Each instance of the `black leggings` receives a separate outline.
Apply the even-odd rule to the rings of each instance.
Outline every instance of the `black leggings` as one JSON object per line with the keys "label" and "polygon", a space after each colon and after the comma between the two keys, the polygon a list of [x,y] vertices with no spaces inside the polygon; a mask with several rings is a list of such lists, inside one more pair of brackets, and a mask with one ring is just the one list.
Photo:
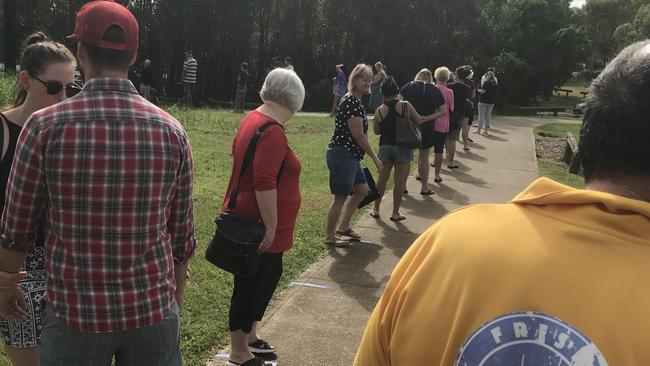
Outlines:
{"label": "black leggings", "polygon": [[261,320],[276,288],[283,271],[282,253],[261,254],[259,269],[253,278],[245,278],[237,276],[234,277],[234,285],[229,314],[229,327],[230,331],[234,331],[241,330],[246,333],[251,333],[253,322]]}

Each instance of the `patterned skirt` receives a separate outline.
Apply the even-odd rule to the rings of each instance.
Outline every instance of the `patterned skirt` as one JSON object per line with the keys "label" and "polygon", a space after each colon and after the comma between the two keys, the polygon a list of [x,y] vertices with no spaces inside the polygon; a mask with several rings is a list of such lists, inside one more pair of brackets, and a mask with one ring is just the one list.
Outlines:
{"label": "patterned skirt", "polygon": [[42,319],[44,315],[46,304],[46,283],[47,277],[44,267],[44,258],[45,248],[37,246],[28,252],[24,267],[27,271],[27,277],[18,283],[23,293],[26,304],[26,319],[21,323],[13,323],[0,318],[0,332],[2,339],[6,346],[21,348],[35,347],[40,345],[40,339],[42,328]]}

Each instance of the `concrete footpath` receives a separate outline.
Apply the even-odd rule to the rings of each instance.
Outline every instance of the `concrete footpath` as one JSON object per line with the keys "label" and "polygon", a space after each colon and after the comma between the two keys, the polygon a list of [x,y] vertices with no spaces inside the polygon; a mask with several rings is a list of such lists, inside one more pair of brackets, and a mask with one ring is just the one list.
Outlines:
{"label": "concrete footpath", "polygon": [[[335,365],[351,365],[368,319],[386,284],[395,265],[414,240],[437,220],[449,212],[469,204],[506,202],[538,177],[533,130],[539,124],[560,122],[552,118],[494,117],[489,137],[470,132],[470,136],[475,142],[470,145],[471,151],[464,152],[459,142],[456,161],[460,168],[450,172],[444,163],[442,173],[443,183],[433,183],[433,167],[431,171],[430,184],[436,195],[425,197],[420,195],[420,184],[411,176],[406,184],[410,193],[403,199],[401,212],[408,218],[400,223],[391,222],[392,194],[387,193],[381,209],[381,219],[375,219],[366,214],[360,219],[354,229],[363,236],[363,241],[346,248],[332,249],[328,256],[313,265],[271,305],[257,333],[278,348],[277,364],[282,366]],[[208,365],[224,365],[228,353],[220,353]]]}

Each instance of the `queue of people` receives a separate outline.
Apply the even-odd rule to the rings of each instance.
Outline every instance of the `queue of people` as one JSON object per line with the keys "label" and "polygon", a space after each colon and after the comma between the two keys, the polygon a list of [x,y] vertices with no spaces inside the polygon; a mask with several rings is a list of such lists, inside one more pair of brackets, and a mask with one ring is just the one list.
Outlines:
{"label": "queue of people", "polygon": [[[470,66],[459,66],[453,74],[447,67],[438,67],[434,73],[425,68],[419,71],[412,80],[399,88],[394,78],[387,75],[385,66],[377,61],[374,74],[370,66],[362,65],[369,81],[369,108],[379,104],[374,110],[375,132],[380,135],[378,158],[382,164],[375,163],[379,173],[377,188],[379,196],[369,214],[375,218],[380,219],[379,210],[390,172],[394,167],[393,212],[389,218],[392,222],[407,219],[399,210],[403,195],[408,193],[406,182],[414,151],[397,143],[396,119],[404,117],[418,125],[421,132],[418,169],[415,177],[421,184],[420,196],[430,196],[435,194],[429,183],[430,166],[434,168],[434,183],[442,183],[441,172],[445,154],[448,169],[453,170],[460,167],[455,161],[457,141],[462,138],[464,152],[470,151],[469,128],[473,119],[475,93],[480,93],[482,102],[492,98],[489,113],[485,109],[479,118],[481,126],[487,131],[496,89],[492,71],[488,71],[481,88],[475,91],[472,79],[473,73]],[[328,151],[328,165],[330,172],[330,189],[335,198],[329,213],[325,241],[326,245],[345,246],[361,237],[349,227],[349,219],[368,190],[364,184],[367,180],[360,164],[355,163],[355,169],[350,168],[349,177],[333,164],[335,152],[345,148],[360,161],[366,152],[375,162],[374,153],[367,141],[367,119],[362,102],[363,90],[348,88],[348,92],[339,102],[336,97],[343,92],[335,87],[335,95],[336,127]],[[335,229],[343,204],[351,194],[340,226]],[[342,79],[341,65],[337,65],[337,77],[335,81]],[[433,163],[429,163],[431,147],[434,151]],[[349,106],[349,100],[354,100],[354,104]]]}

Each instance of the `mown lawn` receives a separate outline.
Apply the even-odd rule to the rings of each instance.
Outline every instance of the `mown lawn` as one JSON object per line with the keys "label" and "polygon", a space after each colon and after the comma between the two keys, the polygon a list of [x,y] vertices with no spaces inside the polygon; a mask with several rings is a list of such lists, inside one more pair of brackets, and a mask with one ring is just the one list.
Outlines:
{"label": "mown lawn", "polygon": [[570,132],[574,135],[576,139],[579,139],[580,131],[581,124],[577,123],[576,124],[562,123],[551,123],[535,128],[535,134],[546,137],[557,137],[562,138],[566,137],[566,133]]}
{"label": "mown lawn", "polygon": [[[188,283],[184,313],[182,317],[182,351],[185,364],[192,366],[204,365],[216,347],[224,345],[228,342],[227,316],[232,282],[232,276],[209,264],[203,257],[207,244],[213,233],[215,216],[219,210],[231,171],[231,142],[242,116],[223,111],[206,109],[190,110],[170,106],[167,110],[181,121],[188,133],[192,146],[195,164],[195,187],[194,191],[196,236],[198,241],[197,255],[191,263],[192,280]],[[301,183],[302,205],[297,224],[294,248],[285,255],[285,268],[280,287],[284,288],[309,265],[323,256],[328,251],[321,241],[331,197],[328,186],[328,172],[325,159],[326,146],[331,134],[333,123],[331,118],[312,116],[297,116],[288,123],[286,130],[290,144],[302,161]],[[0,354],[0,366],[9,365]],[[371,136],[373,146],[377,146],[376,136]]]}
{"label": "mown lawn", "polygon": [[[559,182],[566,185],[578,188],[584,188],[585,186],[583,177],[568,172],[566,168],[558,165],[552,161],[539,158],[538,161],[538,167],[540,176],[546,176]],[[578,140],[579,138],[580,124],[564,124],[556,123],[554,124],[548,124],[535,128],[535,134],[544,137],[549,137],[564,138],[567,132],[571,132]]]}

